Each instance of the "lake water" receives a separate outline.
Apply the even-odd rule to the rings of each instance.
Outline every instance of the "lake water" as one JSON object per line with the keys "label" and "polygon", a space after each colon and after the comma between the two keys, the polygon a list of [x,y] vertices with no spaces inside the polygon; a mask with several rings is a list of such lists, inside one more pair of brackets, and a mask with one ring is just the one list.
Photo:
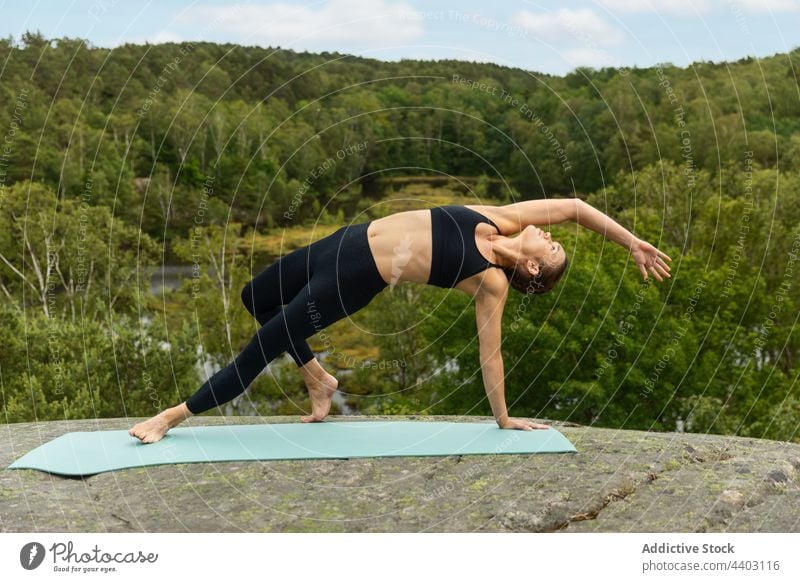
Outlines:
{"label": "lake water", "polygon": [[[149,277],[151,292],[156,293],[162,288],[169,290],[177,289],[181,279],[191,279],[194,265],[172,264],[170,265],[163,265],[146,270],[143,278]],[[257,264],[253,266],[253,277],[261,272],[269,263],[261,265]],[[214,273],[204,265],[204,272],[209,273]]]}
{"label": "lake water", "polygon": [[[149,278],[150,284],[151,292],[156,293],[162,288],[172,290],[177,288],[181,279],[188,279],[192,277],[193,265],[177,264],[169,264],[143,270],[143,278]],[[265,262],[264,264],[253,264],[252,276],[257,275],[272,262]],[[205,273],[213,273],[213,271],[204,266]]]}
{"label": "lake water", "polygon": [[190,278],[193,267],[192,265],[163,265],[156,268],[149,273],[151,291],[156,294],[161,287],[171,290],[177,288],[181,278]]}

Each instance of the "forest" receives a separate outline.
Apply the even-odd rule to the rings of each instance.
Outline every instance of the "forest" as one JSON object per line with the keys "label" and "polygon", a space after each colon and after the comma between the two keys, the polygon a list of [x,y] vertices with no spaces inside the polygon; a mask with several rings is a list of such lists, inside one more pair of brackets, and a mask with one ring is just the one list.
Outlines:
{"label": "forest", "polygon": [[[387,62],[340,54],[197,42],[96,47],[81,38],[48,39],[32,32],[0,40],[0,392],[6,422],[151,415],[190,396],[211,371],[230,362],[259,326],[241,305],[240,290],[266,263],[347,223],[374,219],[392,212],[449,203],[499,205],[526,199],[580,197],[673,257],[671,280],[644,282],[624,249],[569,222],[551,228],[571,259],[569,269],[555,290],[541,297],[509,296],[502,343],[509,414],[625,429],[719,433],[800,442],[800,341],[794,332],[800,310],[800,115],[799,49],[765,58],[620,69],[578,68],[564,77],[476,62],[406,60]],[[405,283],[379,295],[368,308],[310,340],[324,365],[341,379],[333,413],[491,415],[480,376],[474,309],[466,294]],[[300,377],[288,357],[273,362],[243,395],[214,414],[302,414],[310,410]],[[154,273],[167,264],[187,267],[174,286],[154,286]]]}

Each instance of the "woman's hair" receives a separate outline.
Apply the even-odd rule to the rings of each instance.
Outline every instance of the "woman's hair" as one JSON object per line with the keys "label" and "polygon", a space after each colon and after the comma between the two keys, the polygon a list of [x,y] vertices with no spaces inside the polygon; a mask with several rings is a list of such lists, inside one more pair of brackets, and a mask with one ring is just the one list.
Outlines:
{"label": "woman's hair", "polygon": [[524,295],[543,294],[549,292],[557,283],[565,272],[568,265],[568,260],[565,254],[564,260],[561,265],[554,267],[541,263],[538,275],[531,275],[521,262],[513,268],[503,268],[504,271],[512,287]]}

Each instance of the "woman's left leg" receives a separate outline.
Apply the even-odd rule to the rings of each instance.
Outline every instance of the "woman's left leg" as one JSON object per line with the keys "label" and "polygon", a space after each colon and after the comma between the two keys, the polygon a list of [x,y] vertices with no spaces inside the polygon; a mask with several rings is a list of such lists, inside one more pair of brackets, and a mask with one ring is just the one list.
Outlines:
{"label": "woman's left leg", "polygon": [[[270,320],[304,288],[313,275],[313,266],[310,260],[309,246],[293,251],[275,261],[264,269],[243,287],[241,294],[241,300],[248,312],[263,326]],[[312,350],[304,339],[296,339],[287,351],[299,368],[314,358]]]}
{"label": "woman's left leg", "polygon": [[[311,274],[306,285],[258,331],[253,339],[229,366],[220,371],[187,400],[186,405],[194,415],[229,400],[242,393],[276,355],[298,345],[307,345],[305,340],[337,321],[365,307],[387,284],[381,277],[369,246],[368,237],[369,222],[348,226],[302,250],[305,265],[293,265],[292,275],[297,276],[296,269],[304,268]],[[318,383],[307,383],[312,404],[312,416],[302,420],[321,420],[328,414],[331,397],[337,388]],[[299,253],[295,252],[282,259],[281,264],[296,260]],[[317,364],[324,375],[324,370]]]}
{"label": "woman's left leg", "polygon": [[[293,299],[260,328],[248,344],[231,363],[218,371],[204,382],[199,389],[183,403],[133,427],[128,433],[147,443],[159,441],[166,432],[190,416],[201,413],[223,404],[240,395],[272,360],[292,347],[294,343],[309,337],[327,325],[344,316],[344,312],[324,297],[333,288],[335,294],[335,284],[324,284],[317,275]],[[329,406],[334,389],[328,394],[309,391],[316,414],[323,410],[326,397]],[[316,295],[322,292],[323,297],[317,299],[311,294],[310,285],[315,278]],[[323,319],[316,314],[316,305],[325,304]]]}
{"label": "woman's left leg", "polygon": [[[336,264],[316,272],[301,291],[269,321],[261,327],[251,341],[231,363],[206,381],[186,402],[188,409],[195,415],[229,401],[243,392],[261,372],[271,360],[294,345],[319,332],[337,321],[367,305],[384,285],[370,287],[363,278],[349,278],[343,282],[337,276]],[[317,394],[310,393],[314,420],[320,420],[327,415],[334,390]]]}
{"label": "woman's left leg", "polygon": [[[228,401],[242,393],[271,360],[300,340],[304,340],[338,320],[366,306],[388,284],[381,279],[369,248],[367,237],[367,224],[358,224],[348,228],[341,241],[330,239],[330,244],[320,245],[321,251],[315,263],[316,270],[302,290],[283,308],[267,322],[234,361],[211,377],[185,402],[131,429],[129,433],[145,442],[156,442],[171,428],[190,416],[204,411]],[[312,420],[322,420],[328,413],[333,391],[310,391],[312,406]]]}

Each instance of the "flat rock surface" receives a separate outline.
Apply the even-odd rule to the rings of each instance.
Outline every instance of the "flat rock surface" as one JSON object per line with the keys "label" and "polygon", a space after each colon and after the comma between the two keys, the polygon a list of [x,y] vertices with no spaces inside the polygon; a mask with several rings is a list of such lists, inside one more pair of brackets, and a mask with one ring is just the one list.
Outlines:
{"label": "flat rock surface", "polygon": [[[80,478],[67,478],[32,470],[9,470],[5,467],[32,449],[67,432],[128,429],[142,418],[8,424],[0,431],[0,532],[505,532],[800,532],[800,445],[769,440],[686,433],[662,433],[594,428],[556,422],[552,424],[576,445],[579,454],[480,455],[178,464],[129,469]],[[192,417],[181,426],[299,422],[298,417]],[[487,417],[405,416],[331,417],[329,421],[387,420],[471,422],[493,420]]]}

